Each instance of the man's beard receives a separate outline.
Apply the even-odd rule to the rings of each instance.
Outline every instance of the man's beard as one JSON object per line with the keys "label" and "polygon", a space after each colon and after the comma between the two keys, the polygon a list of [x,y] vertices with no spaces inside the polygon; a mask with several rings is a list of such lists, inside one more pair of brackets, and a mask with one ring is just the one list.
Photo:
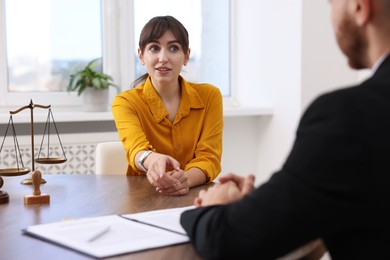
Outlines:
{"label": "man's beard", "polygon": [[349,17],[345,17],[340,23],[339,28],[336,35],[337,41],[343,53],[347,56],[348,60],[349,66],[354,69],[362,69],[369,68],[369,63],[366,56],[367,54],[367,47],[368,49],[367,43],[364,37],[359,29],[355,24]]}

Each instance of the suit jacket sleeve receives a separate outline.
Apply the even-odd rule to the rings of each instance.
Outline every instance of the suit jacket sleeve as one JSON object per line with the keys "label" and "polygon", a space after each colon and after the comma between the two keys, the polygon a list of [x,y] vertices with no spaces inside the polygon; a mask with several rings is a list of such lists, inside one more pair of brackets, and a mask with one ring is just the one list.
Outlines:
{"label": "suit jacket sleeve", "polygon": [[266,182],[249,195],[238,201],[229,205],[200,208],[184,212],[181,217],[181,223],[187,232],[197,252],[205,259],[248,259],[255,253],[259,259],[274,259],[284,255],[313,239],[326,236],[341,226],[345,228],[355,225],[358,219],[351,217],[361,213],[361,202],[369,204],[369,199],[362,197],[359,191],[366,181],[366,175],[361,172],[365,165],[361,132],[354,129],[363,128],[358,117],[354,100],[344,100],[348,98],[343,92],[325,95],[317,99],[308,109],[302,118],[297,131],[297,136],[291,152],[281,170],[277,172]]}

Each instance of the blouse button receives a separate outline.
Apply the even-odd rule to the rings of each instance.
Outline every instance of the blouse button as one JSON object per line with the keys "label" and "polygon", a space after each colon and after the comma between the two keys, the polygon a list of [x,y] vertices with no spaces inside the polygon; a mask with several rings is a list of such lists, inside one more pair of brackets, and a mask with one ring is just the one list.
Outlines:
{"label": "blouse button", "polygon": [[178,151],[181,150],[181,146],[179,145],[178,144],[175,148],[177,152]]}

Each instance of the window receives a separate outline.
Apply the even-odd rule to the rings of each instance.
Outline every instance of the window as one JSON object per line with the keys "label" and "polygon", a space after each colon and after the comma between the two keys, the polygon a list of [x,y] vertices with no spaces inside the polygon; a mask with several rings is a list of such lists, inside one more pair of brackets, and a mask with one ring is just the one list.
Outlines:
{"label": "window", "polygon": [[[11,107],[27,105],[31,98],[36,104],[76,107],[81,105],[82,99],[75,93],[68,93],[66,90],[69,74],[96,57],[103,57],[103,70],[114,78],[115,82],[125,91],[137,75],[143,72],[139,70],[137,52],[139,32],[149,19],[157,15],[172,15],[182,22],[189,32],[191,53],[190,62],[183,72],[183,76],[190,81],[211,83],[220,88],[224,96],[230,96],[230,73],[229,69],[230,43],[230,0],[187,0],[81,0],[0,0],[0,106]],[[111,96],[116,94],[112,89]]]}
{"label": "window", "polygon": [[8,70],[8,91],[14,92],[65,91],[70,71],[79,69],[93,59],[102,56],[101,35],[100,0],[58,0],[54,1],[46,0],[35,1],[25,0],[6,0],[6,22]]}
{"label": "window", "polygon": [[[5,100],[7,105],[25,105],[29,103],[29,99],[37,99],[45,102],[51,102],[50,98],[64,96],[55,100],[67,100],[71,103],[75,98],[65,90],[69,79],[69,74],[79,69],[95,58],[102,57],[101,0],[39,0],[35,1],[23,0],[4,0],[3,4],[5,17],[3,39],[5,39],[6,53],[3,57],[7,56],[5,70],[6,81],[2,81],[2,88],[7,99]],[[61,102],[65,106],[68,102]]]}

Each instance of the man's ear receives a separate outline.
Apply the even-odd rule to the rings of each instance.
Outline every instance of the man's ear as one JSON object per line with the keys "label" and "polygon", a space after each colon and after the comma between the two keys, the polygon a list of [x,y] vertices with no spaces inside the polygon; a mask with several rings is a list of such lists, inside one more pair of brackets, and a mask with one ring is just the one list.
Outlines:
{"label": "man's ear", "polygon": [[355,20],[358,25],[363,25],[367,24],[370,20],[372,16],[373,6],[372,1],[379,1],[377,0],[354,0],[354,10]]}

